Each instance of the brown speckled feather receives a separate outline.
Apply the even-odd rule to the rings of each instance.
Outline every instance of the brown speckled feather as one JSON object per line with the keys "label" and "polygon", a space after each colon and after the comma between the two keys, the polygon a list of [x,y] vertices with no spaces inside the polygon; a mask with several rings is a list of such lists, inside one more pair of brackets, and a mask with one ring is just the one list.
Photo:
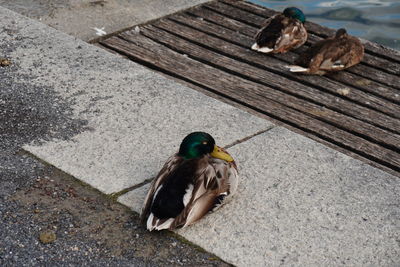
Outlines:
{"label": "brown speckled feather", "polygon": [[[227,163],[221,160],[210,158],[209,163],[202,176],[198,178],[195,184],[192,196],[188,204],[179,216],[175,220],[171,227],[175,228],[183,226],[184,227],[192,224],[201,218],[216,207],[216,199],[222,194],[227,197],[235,193],[237,186],[237,171],[235,167],[235,162]],[[224,202],[228,201],[224,198]]]}

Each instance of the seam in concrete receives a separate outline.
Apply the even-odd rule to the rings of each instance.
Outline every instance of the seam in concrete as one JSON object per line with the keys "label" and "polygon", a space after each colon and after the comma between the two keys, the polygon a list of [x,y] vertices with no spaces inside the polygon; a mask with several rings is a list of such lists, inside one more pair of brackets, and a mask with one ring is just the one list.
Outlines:
{"label": "seam in concrete", "polygon": [[147,179],[140,183],[124,189],[120,191],[106,195],[108,196],[114,200],[116,200],[121,196],[127,193],[143,186],[151,182],[155,177],[154,177]]}
{"label": "seam in concrete", "polygon": [[[147,179],[141,183],[135,185],[124,189],[118,192],[117,192],[107,195],[108,196],[115,200],[116,200],[121,196],[125,194],[141,187],[151,182],[155,177],[154,177]],[[224,147],[225,148],[229,148],[233,146],[244,142],[247,141],[252,138],[259,135],[271,130],[272,129],[276,127],[277,126],[271,126],[266,129],[259,131],[251,135],[235,141],[232,143]]]}
{"label": "seam in concrete", "polygon": [[[33,158],[45,165],[51,166],[71,177],[78,181],[83,185],[91,188],[112,199],[113,200],[117,201],[118,198],[123,195],[129,192],[139,188],[151,182],[155,177],[152,177],[147,179],[140,183],[124,189],[120,191],[113,193],[109,194],[105,194],[96,188],[71,175],[65,172],[46,161],[40,158],[28,151],[22,148],[21,152],[28,155]],[[251,135],[235,141],[225,146],[226,149],[247,141],[254,137],[264,133],[276,127],[275,125],[269,127],[268,128],[257,132]]]}
{"label": "seam in concrete", "polygon": [[225,146],[224,148],[227,149],[236,145],[247,141],[254,137],[255,137],[264,133],[271,130],[277,126],[273,125],[264,130],[259,131],[251,135],[235,141],[232,143]]}

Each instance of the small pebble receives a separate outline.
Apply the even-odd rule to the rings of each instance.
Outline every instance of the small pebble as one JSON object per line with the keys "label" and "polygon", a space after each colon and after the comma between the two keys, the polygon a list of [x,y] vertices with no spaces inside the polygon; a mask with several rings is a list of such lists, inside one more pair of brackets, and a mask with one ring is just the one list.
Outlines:
{"label": "small pebble", "polygon": [[50,230],[46,230],[42,232],[41,232],[39,236],[39,240],[44,244],[46,244],[54,242],[56,239],[56,235],[54,231]]}
{"label": "small pebble", "polygon": [[72,249],[70,250],[75,251],[79,251],[79,247],[75,246],[70,248]]}
{"label": "small pebble", "polygon": [[4,67],[7,66],[11,65],[11,61],[5,58],[0,58],[0,66]]}
{"label": "small pebble", "polygon": [[337,89],[337,93],[339,93],[341,95],[345,96],[349,94],[350,93],[350,89],[346,88],[344,89]]}

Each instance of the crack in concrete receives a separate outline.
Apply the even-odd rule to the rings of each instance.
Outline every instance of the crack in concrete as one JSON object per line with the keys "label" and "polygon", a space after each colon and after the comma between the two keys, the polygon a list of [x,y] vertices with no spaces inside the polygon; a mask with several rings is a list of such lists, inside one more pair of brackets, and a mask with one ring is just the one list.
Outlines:
{"label": "crack in concrete", "polygon": [[251,135],[235,141],[230,144],[227,145],[223,148],[227,149],[236,145],[244,142],[249,140],[254,137],[262,134],[276,127],[277,126],[273,125],[264,130],[259,131]]}
{"label": "crack in concrete", "polygon": [[[154,177],[147,179],[140,183],[130,187],[126,188],[122,190],[108,195],[110,197],[115,200],[116,200],[121,196],[125,194],[141,187],[151,182],[151,181],[156,178]],[[238,144],[242,143],[254,137],[262,134],[276,127],[275,125],[269,127],[268,128],[257,132],[251,135],[235,141],[228,145],[224,147],[226,149]]]}
{"label": "crack in concrete", "polygon": [[140,183],[129,187],[117,192],[106,195],[108,196],[114,200],[117,200],[121,196],[127,193],[143,186],[151,182],[155,177],[154,177],[147,179]]}

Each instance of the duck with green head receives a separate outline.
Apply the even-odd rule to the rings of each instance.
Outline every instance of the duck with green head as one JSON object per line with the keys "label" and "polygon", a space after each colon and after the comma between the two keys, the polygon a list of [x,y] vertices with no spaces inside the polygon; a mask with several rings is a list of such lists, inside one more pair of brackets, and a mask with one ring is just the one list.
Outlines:
{"label": "duck with green head", "polygon": [[193,132],[185,137],[182,142],[178,152],[170,157],[152,183],[145,199],[141,214],[141,220],[149,231],[167,229],[171,230],[176,228],[185,227],[197,221],[210,211],[214,210],[226,201],[236,191],[238,183],[238,174],[236,165],[232,157],[222,148],[217,146],[212,136],[204,132]]}
{"label": "duck with green head", "polygon": [[308,35],[304,26],[305,16],[301,10],[295,7],[288,7],[283,12],[273,16],[266,21],[263,26],[258,32],[255,37],[256,41],[251,48],[256,51],[264,53],[284,53],[290,50],[298,48],[306,42]]}

